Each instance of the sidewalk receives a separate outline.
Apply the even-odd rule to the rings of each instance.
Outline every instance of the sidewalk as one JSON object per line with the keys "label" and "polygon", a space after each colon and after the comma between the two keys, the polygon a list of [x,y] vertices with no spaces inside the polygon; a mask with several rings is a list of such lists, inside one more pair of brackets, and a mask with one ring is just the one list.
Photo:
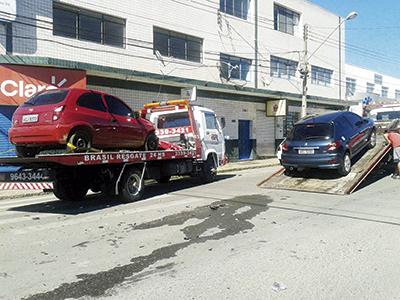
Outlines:
{"label": "sidewalk", "polygon": [[278,166],[280,165],[278,159],[276,158],[268,158],[270,159],[251,160],[241,161],[231,162],[224,166],[218,169],[218,173],[224,173],[237,171],[251,169],[261,168],[265,167]]}

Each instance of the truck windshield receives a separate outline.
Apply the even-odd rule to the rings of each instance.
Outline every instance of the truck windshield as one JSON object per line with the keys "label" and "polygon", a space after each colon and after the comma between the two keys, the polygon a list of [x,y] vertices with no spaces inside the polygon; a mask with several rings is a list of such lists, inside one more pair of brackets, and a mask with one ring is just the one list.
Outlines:
{"label": "truck windshield", "polygon": [[176,113],[161,115],[158,118],[157,127],[158,129],[173,128],[189,126],[191,125],[190,122],[188,112],[179,112],[181,113]]}
{"label": "truck windshield", "polygon": [[23,105],[24,106],[35,106],[52,104],[56,104],[64,100],[68,92],[67,90],[50,90],[52,91],[48,91],[37,94],[28,99]]}
{"label": "truck windshield", "polygon": [[289,139],[294,140],[299,140],[322,139],[328,139],[332,137],[333,133],[332,126],[331,124],[323,123],[318,123],[314,124],[301,124],[295,125],[295,126],[292,131],[289,135]]}

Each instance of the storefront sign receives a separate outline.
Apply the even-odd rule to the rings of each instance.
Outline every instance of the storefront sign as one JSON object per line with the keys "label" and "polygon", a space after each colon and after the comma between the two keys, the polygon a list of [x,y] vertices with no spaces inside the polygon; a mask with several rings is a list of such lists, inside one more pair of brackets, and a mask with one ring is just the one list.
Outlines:
{"label": "storefront sign", "polygon": [[16,65],[5,65],[0,65],[0,105],[18,105],[23,103],[30,97],[36,93],[45,90],[70,87],[81,88],[86,88],[86,72],[81,70],[75,70],[54,68]]}
{"label": "storefront sign", "polygon": [[276,100],[272,101],[267,101],[266,105],[267,107],[266,109],[267,113],[267,117],[271,117],[286,116],[286,109],[287,107],[286,100]]}
{"label": "storefront sign", "polygon": [[0,21],[14,21],[16,18],[16,0],[0,0]]}

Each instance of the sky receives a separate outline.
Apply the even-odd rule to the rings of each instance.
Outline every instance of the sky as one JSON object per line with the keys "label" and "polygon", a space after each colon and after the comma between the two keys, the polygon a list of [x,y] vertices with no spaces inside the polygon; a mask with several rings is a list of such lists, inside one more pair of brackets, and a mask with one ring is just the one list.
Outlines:
{"label": "sky", "polygon": [[346,45],[348,46],[346,50],[346,62],[351,64],[369,69],[384,74],[394,76],[400,78],[400,0],[309,0],[312,2],[319,5],[340,16],[346,17],[350,11],[356,11],[358,14],[357,18],[346,22]]}

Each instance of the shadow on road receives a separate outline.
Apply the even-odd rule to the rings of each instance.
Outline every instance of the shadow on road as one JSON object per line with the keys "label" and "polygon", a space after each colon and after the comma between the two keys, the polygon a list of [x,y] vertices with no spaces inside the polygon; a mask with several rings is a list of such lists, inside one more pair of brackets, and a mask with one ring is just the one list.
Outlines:
{"label": "shadow on road", "polygon": [[384,178],[392,175],[394,168],[393,162],[391,159],[391,152],[386,155],[386,156],[382,161],[384,162],[382,163],[375,168],[365,179],[357,188],[354,192],[356,192]]}
{"label": "shadow on road", "polygon": [[[69,202],[59,200],[55,200],[39,203],[15,207],[8,209],[9,211],[13,211],[37,213],[48,213],[70,215],[75,215],[87,213],[104,209],[125,204],[124,202],[119,201],[113,197],[101,194],[90,194],[83,201]],[[201,181],[197,178],[183,177],[185,178],[177,179],[165,184],[158,184],[150,182],[146,187],[143,197],[141,201],[157,196],[166,194],[202,185]],[[236,176],[234,175],[227,175],[218,175],[214,182],[225,180]]]}

